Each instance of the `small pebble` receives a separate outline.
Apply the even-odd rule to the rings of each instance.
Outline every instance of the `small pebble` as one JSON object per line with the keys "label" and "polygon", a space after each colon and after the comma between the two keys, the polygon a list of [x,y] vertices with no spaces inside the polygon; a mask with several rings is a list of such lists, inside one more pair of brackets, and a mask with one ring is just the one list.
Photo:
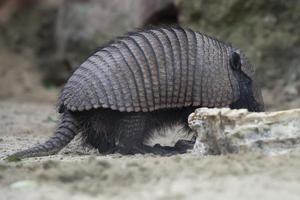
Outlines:
{"label": "small pebble", "polygon": [[36,181],[30,180],[23,180],[15,182],[10,185],[10,188],[15,189],[32,189],[37,188],[38,184]]}

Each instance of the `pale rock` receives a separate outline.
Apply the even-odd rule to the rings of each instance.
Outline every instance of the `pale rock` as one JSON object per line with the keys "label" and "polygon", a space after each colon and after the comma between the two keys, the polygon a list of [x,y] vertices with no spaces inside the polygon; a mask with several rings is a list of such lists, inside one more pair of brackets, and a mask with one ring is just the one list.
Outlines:
{"label": "pale rock", "polygon": [[233,153],[259,152],[264,154],[273,155],[291,152],[300,150],[300,109],[296,109],[274,112],[262,112],[258,113],[248,112],[246,109],[234,110],[227,108],[217,109],[219,108],[199,108],[189,116],[189,125],[197,134],[197,139],[193,151],[194,153],[202,155],[213,155]]}

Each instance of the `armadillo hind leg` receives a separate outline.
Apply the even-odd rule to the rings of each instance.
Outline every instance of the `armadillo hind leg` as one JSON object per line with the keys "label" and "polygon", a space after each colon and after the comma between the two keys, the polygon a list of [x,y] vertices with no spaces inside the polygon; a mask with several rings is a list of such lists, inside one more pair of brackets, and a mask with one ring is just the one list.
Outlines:
{"label": "armadillo hind leg", "polygon": [[15,153],[7,157],[10,158],[22,158],[35,157],[52,155],[57,153],[69,143],[74,137],[77,133],[78,129],[78,125],[72,114],[67,111],[67,112],[63,113],[60,123],[57,128],[53,136],[51,137],[45,142],[41,144],[38,144],[28,149],[18,152]]}
{"label": "armadillo hind leg", "polygon": [[138,153],[143,154],[150,153],[158,155],[172,155],[178,153],[173,150],[158,147],[154,147],[143,144],[143,143],[149,136],[154,127],[151,123],[151,117],[146,113],[129,113],[117,122],[114,133],[116,137],[116,146],[113,153],[118,153],[127,155],[130,154],[136,154]]}

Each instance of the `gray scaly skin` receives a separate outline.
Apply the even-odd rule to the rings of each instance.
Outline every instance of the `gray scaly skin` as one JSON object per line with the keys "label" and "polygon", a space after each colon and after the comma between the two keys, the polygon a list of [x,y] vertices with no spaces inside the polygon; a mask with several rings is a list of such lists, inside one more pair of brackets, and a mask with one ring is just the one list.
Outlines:
{"label": "gray scaly skin", "polygon": [[45,143],[41,144],[39,144],[33,147],[16,153],[12,155],[10,156],[19,158],[28,157],[45,156],[55,154],[61,150],[64,147],[74,138],[78,131],[78,125],[75,120],[69,112],[66,112],[62,114],[60,122],[56,130],[54,135],[48,139]]}
{"label": "gray scaly skin", "polygon": [[180,141],[173,147],[163,147],[159,145],[152,147],[143,144],[149,138],[153,129],[157,129],[177,123],[182,123],[188,130],[187,117],[196,107],[219,107],[246,108],[250,111],[263,111],[264,107],[260,89],[256,82],[253,68],[244,54],[239,50],[204,34],[187,29],[178,28],[153,28],[148,30],[131,33],[112,42],[101,48],[80,65],[70,78],[62,90],[59,100],[59,111],[62,115],[62,120],[53,137],[43,144],[38,145],[30,149],[14,154],[19,157],[43,156],[56,153],[72,140],[75,135],[80,131],[86,144],[96,148],[102,153],[113,153],[118,152],[123,154],[146,153],[163,154],[182,153],[192,146],[193,141]]}

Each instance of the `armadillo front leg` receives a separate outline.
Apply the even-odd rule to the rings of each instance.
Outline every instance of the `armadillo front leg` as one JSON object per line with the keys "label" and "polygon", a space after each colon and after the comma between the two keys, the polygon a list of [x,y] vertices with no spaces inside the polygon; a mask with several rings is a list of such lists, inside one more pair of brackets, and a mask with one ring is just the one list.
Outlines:
{"label": "armadillo front leg", "polygon": [[41,144],[37,144],[37,145],[30,148],[13,154],[8,157],[11,157],[22,158],[31,157],[35,157],[52,155],[57,153],[58,152],[68,144],[74,137],[77,133],[78,129],[78,125],[72,114],[67,111],[62,115],[60,123],[56,129],[55,134],[51,137],[45,142]]}

